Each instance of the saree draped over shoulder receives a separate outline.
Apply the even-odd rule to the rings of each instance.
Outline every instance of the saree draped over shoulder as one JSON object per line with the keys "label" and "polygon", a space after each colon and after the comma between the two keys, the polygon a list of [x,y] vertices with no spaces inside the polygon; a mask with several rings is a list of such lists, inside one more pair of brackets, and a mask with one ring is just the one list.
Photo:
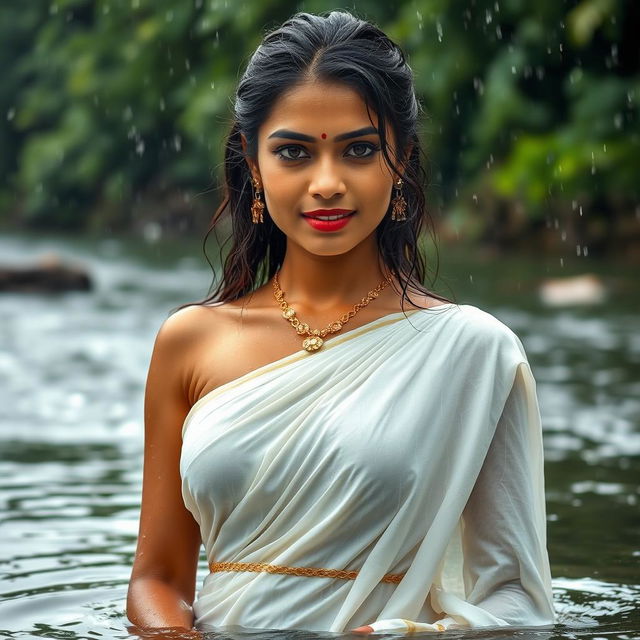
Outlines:
{"label": "saree draped over shoulder", "polygon": [[[216,570],[207,575],[194,603],[195,627],[205,630],[230,626],[340,632],[371,624],[375,632],[466,627],[550,625],[554,620],[546,534],[541,426],[534,381],[520,341],[502,322],[473,306],[447,304],[436,308],[392,314],[328,340],[318,353],[297,352],[213,390],[194,404],[184,422],[180,467],[184,502],[199,524],[209,563],[257,563],[290,567],[324,568],[358,572],[353,579],[248,571]],[[405,574],[399,582],[380,581],[387,574]]]}

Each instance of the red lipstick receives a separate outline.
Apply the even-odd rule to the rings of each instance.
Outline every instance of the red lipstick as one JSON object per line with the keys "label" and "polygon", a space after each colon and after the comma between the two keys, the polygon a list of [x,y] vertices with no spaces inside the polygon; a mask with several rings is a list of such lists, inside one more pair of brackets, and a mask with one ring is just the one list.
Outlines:
{"label": "red lipstick", "polygon": [[302,214],[306,221],[315,229],[319,231],[330,232],[338,231],[346,226],[355,213],[353,210],[339,209],[321,209],[307,212]]}

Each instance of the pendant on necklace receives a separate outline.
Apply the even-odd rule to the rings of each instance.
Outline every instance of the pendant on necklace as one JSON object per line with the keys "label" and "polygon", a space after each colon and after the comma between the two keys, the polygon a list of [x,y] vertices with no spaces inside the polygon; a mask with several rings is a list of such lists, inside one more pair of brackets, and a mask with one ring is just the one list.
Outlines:
{"label": "pendant on necklace", "polygon": [[323,346],[324,340],[319,336],[311,336],[304,339],[302,345],[305,350],[309,352],[313,352],[318,350]]}

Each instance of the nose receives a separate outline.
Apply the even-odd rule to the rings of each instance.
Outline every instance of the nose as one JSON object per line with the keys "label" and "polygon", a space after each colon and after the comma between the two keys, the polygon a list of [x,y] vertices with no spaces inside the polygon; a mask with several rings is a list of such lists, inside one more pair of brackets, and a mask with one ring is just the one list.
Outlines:
{"label": "nose", "polygon": [[325,157],[317,162],[314,168],[309,186],[309,194],[314,197],[319,197],[327,200],[346,194],[346,186],[335,162],[330,157]]}

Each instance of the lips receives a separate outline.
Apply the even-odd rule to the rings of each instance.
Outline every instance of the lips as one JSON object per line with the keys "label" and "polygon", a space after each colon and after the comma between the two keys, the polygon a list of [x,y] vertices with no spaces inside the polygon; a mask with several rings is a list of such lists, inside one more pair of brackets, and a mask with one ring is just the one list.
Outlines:
{"label": "lips", "polygon": [[338,209],[321,209],[302,213],[302,216],[306,218],[324,221],[333,221],[343,219],[356,212],[352,210]]}
{"label": "lips", "polygon": [[355,211],[342,209],[325,209],[305,212],[302,215],[306,222],[314,229],[321,232],[335,232],[340,230],[346,226],[355,214]]}

